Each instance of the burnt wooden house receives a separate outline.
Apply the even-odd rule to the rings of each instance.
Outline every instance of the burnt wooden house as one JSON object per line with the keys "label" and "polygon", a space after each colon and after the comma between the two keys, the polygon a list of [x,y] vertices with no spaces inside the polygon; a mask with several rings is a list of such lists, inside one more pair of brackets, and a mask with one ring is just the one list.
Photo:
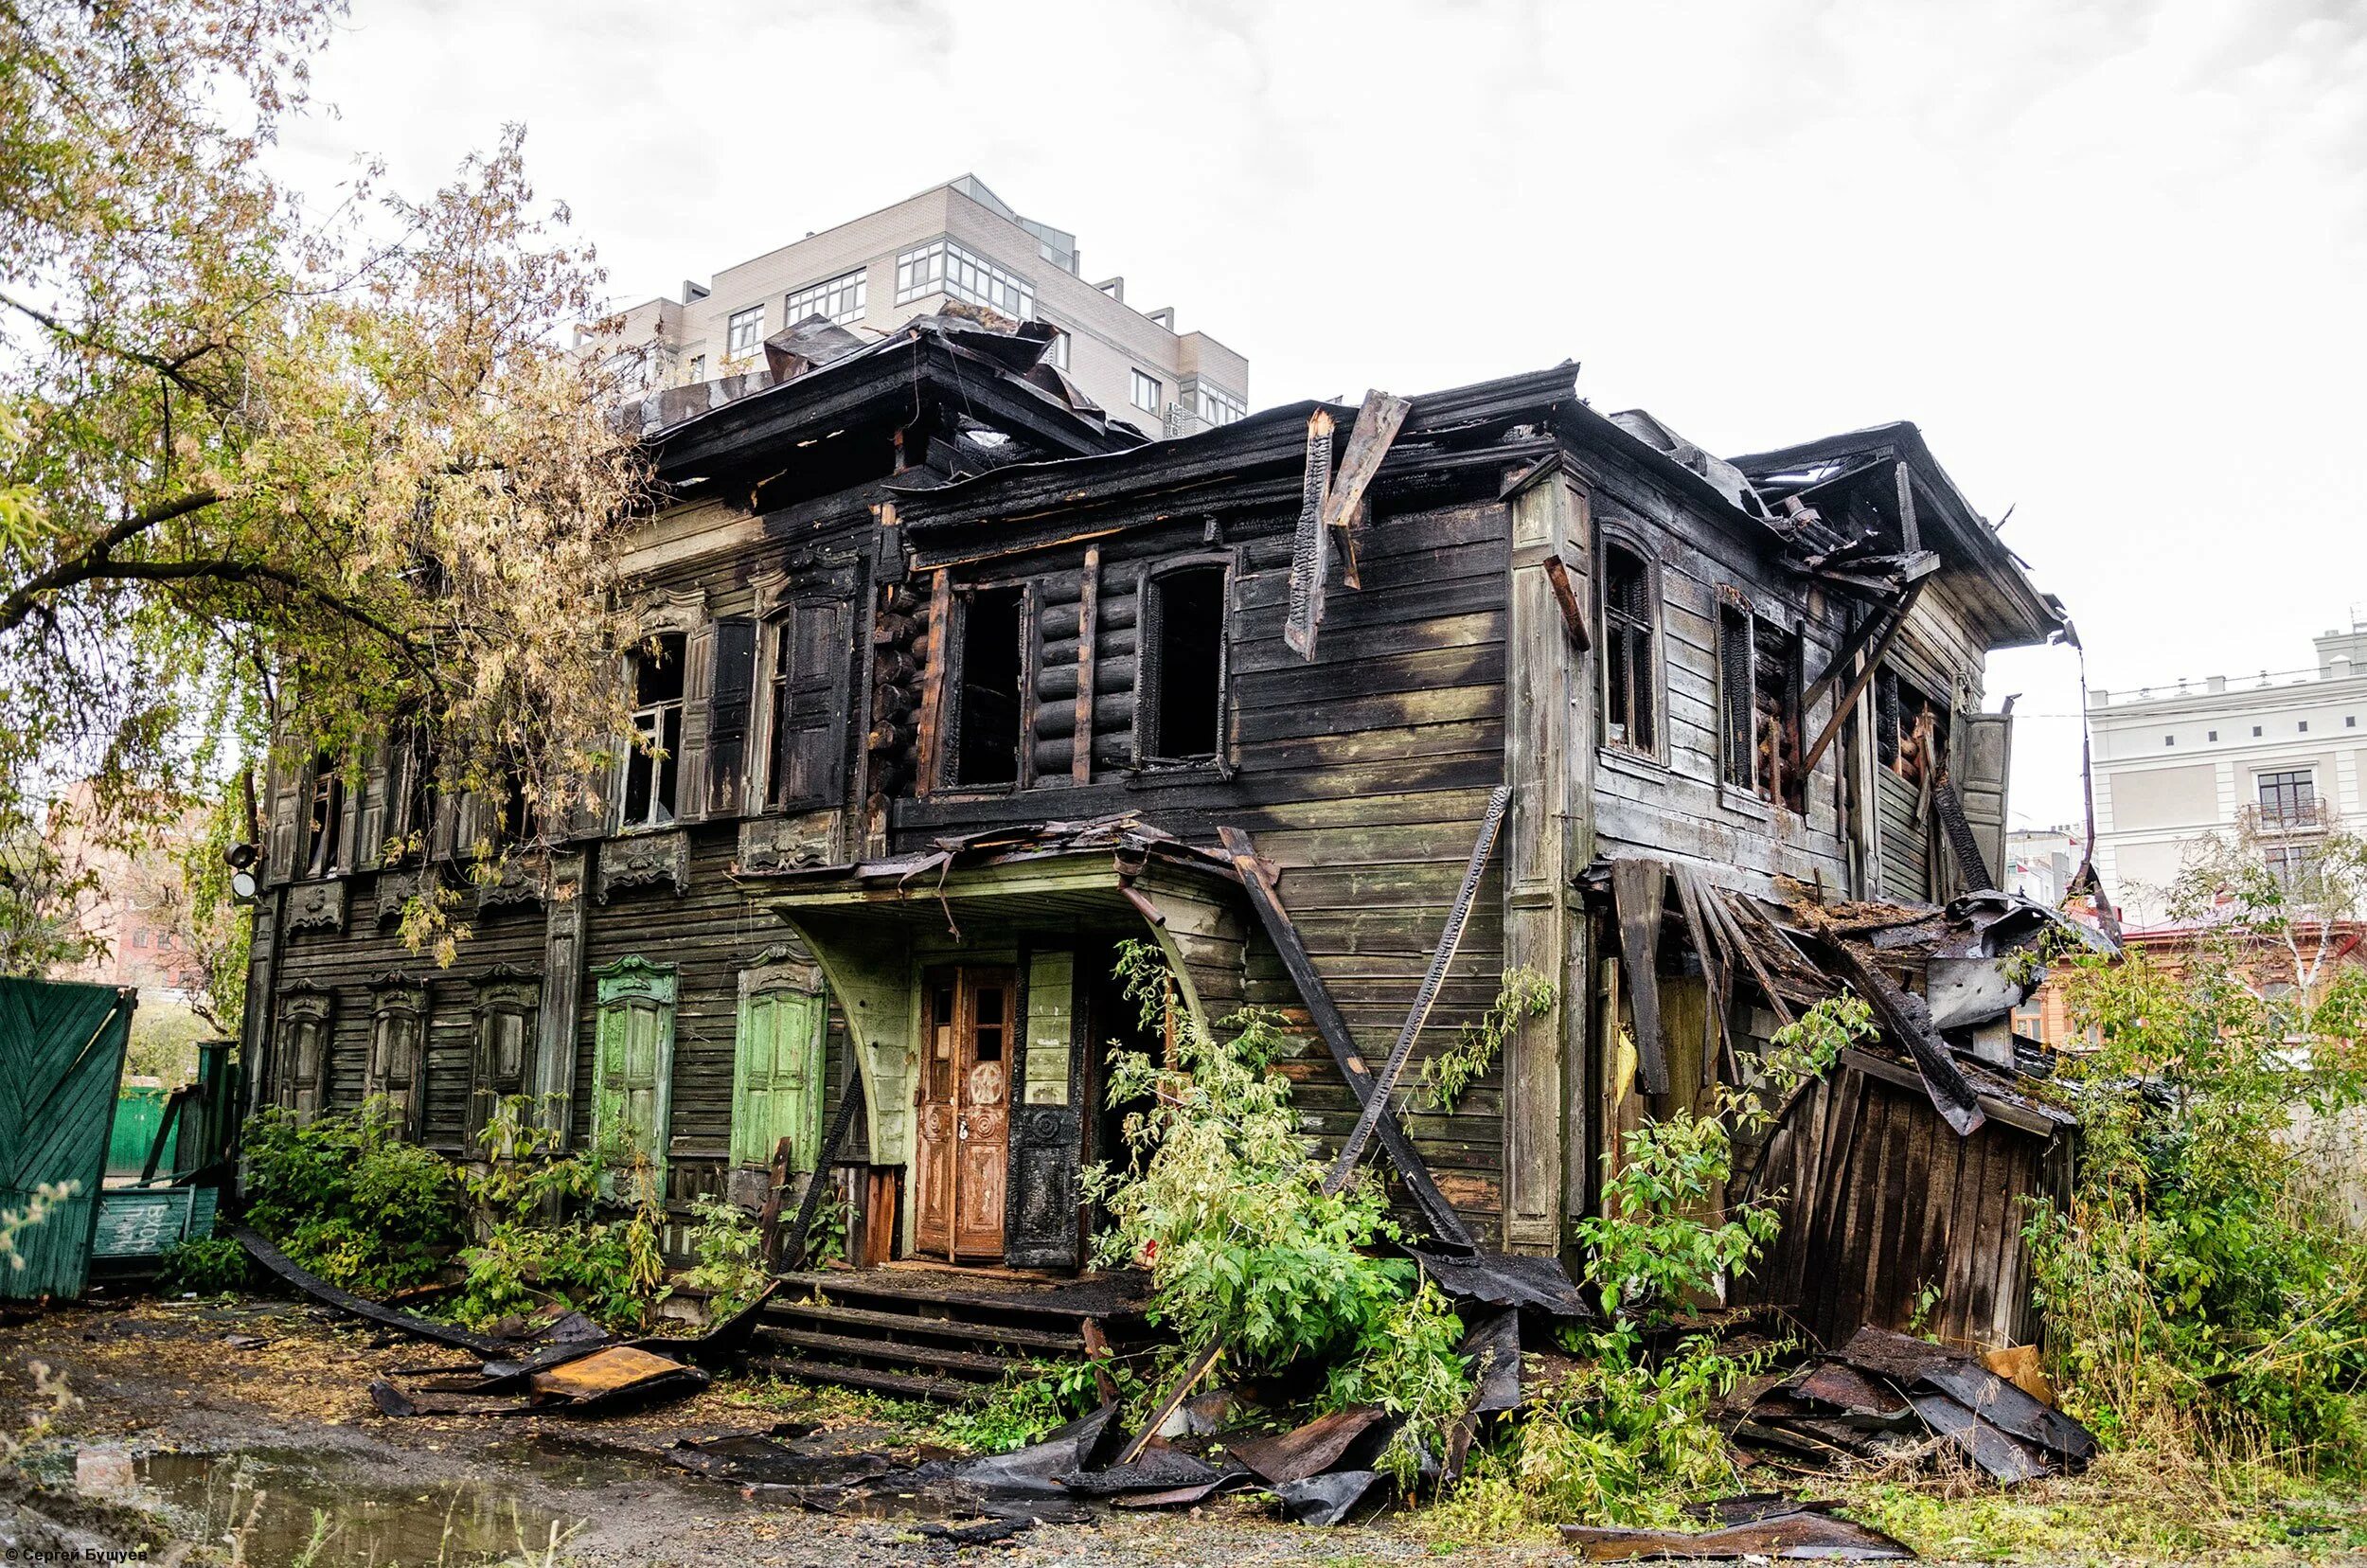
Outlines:
{"label": "burnt wooden house", "polygon": [[[1513,966],[1551,977],[1557,994],[1450,1114],[1409,1095],[1374,1118],[1395,1188],[1438,1247],[1557,1255],[1592,1204],[1619,1129],[1732,1073],[1815,988],[1816,934],[1770,915],[1776,896],[1925,907],[1985,886],[2002,856],[2007,720],[1982,711],[1984,654],[2056,636],[2067,625],[1905,423],[1722,461],[1644,413],[1600,414],[1577,394],[1575,365],[1413,398],[1282,406],[1192,437],[1150,441],[1090,405],[1045,359],[1050,331],[938,316],[870,344],[811,322],[773,340],[771,374],[653,401],[645,436],[671,501],[633,548],[640,640],[624,650],[647,748],[621,747],[603,818],[543,825],[499,882],[473,890],[472,934],[450,968],[405,950],[394,921],[421,878],[452,879],[481,831],[482,803],[441,796],[397,737],[350,792],[331,758],[276,778],[244,1042],[261,1099],[309,1113],[385,1095],[422,1142],[461,1156],[502,1096],[526,1094],[577,1140],[620,1117],[662,1164],[668,1197],[763,1200],[776,1151],[844,1193],[859,1258],[1058,1270],[1079,1266],[1091,1230],[1076,1172],[1118,1152],[1100,1081],[1106,1044],[1140,1034],[1111,973],[1116,943],[1155,941],[1201,1022],[1254,1003],[1280,1009],[1308,1039],[1290,1070],[1311,1133],[1337,1148],[1404,1033],[1415,1071],[1486,1008]],[[1992,1106],[2013,1099],[2014,1052],[1931,1026],[1880,1043],[1884,1094],[1960,1061]],[[1974,1114],[1942,1128],[2044,1162],[2060,1129]],[[1949,1307],[1962,1338],[2011,1338],[2015,1312],[1968,1292]],[[1913,1009],[1928,984],[1918,953],[1878,957]],[[1878,1291],[1819,1316],[1820,1328],[1896,1316]],[[1884,1212],[1917,1210],[1903,1156]],[[1948,1253],[1949,1224],[1919,1220],[1913,1247]],[[1502,790],[1500,840],[1472,857]],[[417,829],[427,847],[400,861],[383,850]],[[1779,1137],[1770,1169],[1809,1156]]]}

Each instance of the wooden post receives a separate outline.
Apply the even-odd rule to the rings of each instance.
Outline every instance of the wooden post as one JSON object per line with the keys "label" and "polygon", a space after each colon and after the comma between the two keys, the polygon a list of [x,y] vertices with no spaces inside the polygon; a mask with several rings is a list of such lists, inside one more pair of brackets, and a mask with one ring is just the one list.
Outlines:
{"label": "wooden post", "polygon": [[1583,1078],[1588,963],[1586,925],[1572,878],[1593,856],[1591,815],[1594,721],[1592,657],[1574,645],[1547,562],[1559,561],[1575,603],[1593,603],[1592,584],[1575,580],[1575,564],[1593,561],[1585,490],[1562,464],[1532,470],[1506,496],[1511,544],[1506,712],[1506,782],[1513,790],[1504,850],[1504,963],[1547,975],[1557,986],[1557,1003],[1543,1017],[1522,1017],[1503,1053],[1504,1240],[1508,1252],[1552,1255],[1561,1248],[1566,1189],[1581,1190],[1590,1144],[1584,1096],[1566,1087]]}

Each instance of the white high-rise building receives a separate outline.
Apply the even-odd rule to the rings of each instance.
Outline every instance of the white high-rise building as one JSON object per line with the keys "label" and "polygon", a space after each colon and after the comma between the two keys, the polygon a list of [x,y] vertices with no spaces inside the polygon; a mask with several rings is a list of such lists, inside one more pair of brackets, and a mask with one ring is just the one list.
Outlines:
{"label": "white high-rise building", "polygon": [[934,313],[951,302],[990,310],[1014,321],[1041,320],[1059,329],[1049,360],[1107,413],[1156,437],[1229,423],[1249,410],[1248,364],[1243,356],[1201,331],[1179,332],[1173,307],[1141,311],[1127,303],[1124,276],[1088,280],[1075,235],[1022,216],[970,174],[716,273],[708,283],[685,282],[679,298],[649,300],[617,312],[601,343],[603,352],[627,356],[639,390],[652,392],[762,370],[766,338],[817,315],[862,337],[877,337],[917,315]]}

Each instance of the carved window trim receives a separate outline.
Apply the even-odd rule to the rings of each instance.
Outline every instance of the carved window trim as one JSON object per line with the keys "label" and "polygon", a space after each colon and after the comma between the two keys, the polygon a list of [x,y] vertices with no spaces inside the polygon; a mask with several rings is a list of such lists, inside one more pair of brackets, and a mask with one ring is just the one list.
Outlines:
{"label": "carved window trim", "polygon": [[[1145,565],[1136,583],[1135,675],[1130,751],[1134,767],[1168,773],[1187,772],[1228,773],[1233,760],[1231,669],[1232,633],[1240,562],[1235,550],[1197,551]],[[1221,573],[1219,624],[1217,655],[1217,750],[1212,754],[1166,756],[1157,744],[1157,694],[1164,650],[1158,642],[1165,614],[1164,591],[1166,580],[1180,575],[1214,570]]]}
{"label": "carved window trim", "polygon": [[[1665,690],[1665,603],[1661,564],[1641,535],[1611,524],[1599,527],[1596,561],[1597,685],[1599,746],[1624,755],[1664,763],[1668,754]],[[1632,709],[1621,734],[1611,732],[1614,704],[1612,646],[1615,639],[1623,644],[1622,657],[1631,668],[1637,664],[1636,646],[1640,640],[1643,658],[1632,687],[1644,707],[1647,732],[1641,741],[1633,737]],[[1642,616],[1614,609],[1611,602],[1614,551],[1638,564],[1645,605]]]}
{"label": "carved window trim", "polygon": [[[505,964],[494,966],[474,977],[472,1004],[472,1054],[467,1136],[472,1158],[484,1152],[476,1137],[492,1121],[499,1103],[510,1094],[530,1096],[542,1087],[533,1083],[534,1056],[543,989],[542,977],[534,971]],[[498,1024],[505,1018],[517,1019],[520,1062],[514,1089],[504,1089],[497,1054]]]}
{"label": "carved window trim", "polygon": [[406,1139],[418,1137],[425,1116],[428,1040],[431,1024],[429,989],[425,978],[395,971],[371,982],[371,1026],[365,1064],[365,1098],[381,1096],[392,1098],[389,1088],[395,1051],[407,1048],[389,1036],[407,1033],[410,1074],[407,1096],[400,1102],[400,1131]]}
{"label": "carved window trim", "polygon": [[302,981],[282,989],[277,997],[276,1042],[277,1071],[276,1102],[308,1122],[326,1109],[333,1051],[335,992]]}

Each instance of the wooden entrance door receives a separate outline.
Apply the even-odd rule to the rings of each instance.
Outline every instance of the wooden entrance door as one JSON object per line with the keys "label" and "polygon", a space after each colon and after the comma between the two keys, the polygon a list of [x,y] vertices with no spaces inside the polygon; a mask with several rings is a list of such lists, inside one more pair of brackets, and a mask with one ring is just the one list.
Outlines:
{"label": "wooden entrance door", "polygon": [[965,968],[930,972],[925,989],[923,1060],[917,1100],[918,1131],[915,1251],[953,1260],[999,1260],[1003,1257],[1009,1120],[1009,1074],[1016,992],[1014,972],[1006,969]]}

